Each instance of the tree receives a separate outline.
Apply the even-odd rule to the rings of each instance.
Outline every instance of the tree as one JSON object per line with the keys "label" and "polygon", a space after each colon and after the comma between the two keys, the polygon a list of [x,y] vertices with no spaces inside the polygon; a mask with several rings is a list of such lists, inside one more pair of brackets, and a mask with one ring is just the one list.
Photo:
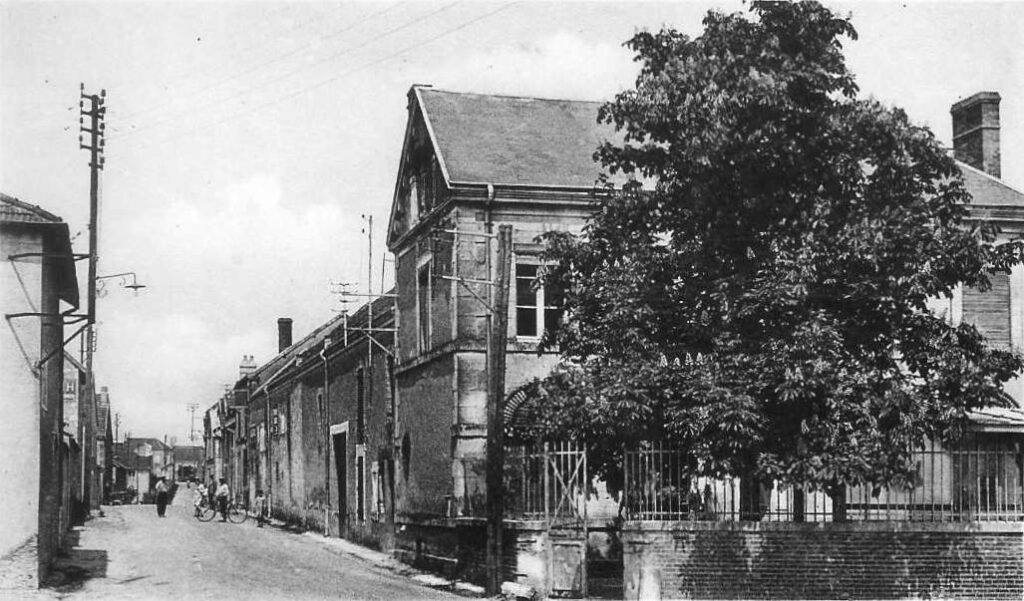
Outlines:
{"label": "tree", "polygon": [[929,298],[948,297],[959,283],[987,288],[986,270],[1005,269],[1020,260],[1017,246],[994,246],[995,228],[966,220],[969,197],[957,168],[928,129],[912,124],[902,110],[857,97],[858,88],[843,59],[841,40],[857,36],[851,23],[816,3],[753,3],[748,14],[707,13],[701,36],[692,39],[672,29],[638,33],[627,43],[642,66],[635,86],[602,107],[598,119],[614,124],[624,137],[620,144],[605,143],[594,155],[611,173],[624,172],[657,183],[643,191],[636,182],[601,197],[581,237],[558,233],[547,235],[545,285],[563,289],[566,311],[563,327],[546,341],[560,350],[566,365],[532,386],[542,400],[529,406],[533,436],[584,438],[599,472],[614,482],[622,445],[649,438],[666,438],[683,450],[691,475],[746,475],[837,492],[852,482],[880,486],[909,481],[914,472],[911,454],[928,439],[951,440],[961,434],[969,409],[1007,404],[1001,385],[1023,368],[1019,356],[990,347],[972,325],[953,325],[928,311]]}

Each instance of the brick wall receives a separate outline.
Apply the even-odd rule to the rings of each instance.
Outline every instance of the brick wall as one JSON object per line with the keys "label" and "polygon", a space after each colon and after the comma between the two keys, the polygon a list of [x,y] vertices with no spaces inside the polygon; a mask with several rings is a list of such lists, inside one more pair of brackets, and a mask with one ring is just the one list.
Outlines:
{"label": "brick wall", "polygon": [[1008,523],[862,523],[830,524],[693,522],[636,522],[623,527],[625,599],[674,598],[756,599],[779,598],[804,599],[864,599],[899,598],[1020,599],[1024,593],[1024,525]]}
{"label": "brick wall", "polygon": [[[476,518],[425,520],[414,523],[405,523],[396,535],[395,556],[403,562],[452,578],[484,585],[486,578],[486,550],[487,530],[485,520]],[[519,546],[529,546],[526,542],[521,544],[516,531],[506,527],[503,543],[504,554],[503,581],[517,581]]]}

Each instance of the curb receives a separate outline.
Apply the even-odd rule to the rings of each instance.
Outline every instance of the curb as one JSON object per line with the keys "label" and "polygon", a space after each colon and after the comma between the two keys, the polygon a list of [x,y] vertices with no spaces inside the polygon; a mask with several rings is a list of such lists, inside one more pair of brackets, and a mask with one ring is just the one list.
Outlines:
{"label": "curb", "polygon": [[[465,597],[480,598],[486,597],[484,588],[471,583],[458,580],[450,580],[437,575],[420,570],[399,561],[389,554],[362,546],[342,538],[329,538],[318,532],[308,530],[298,534],[316,541],[322,546],[333,552],[349,556],[409,579],[429,588],[451,592]],[[264,525],[286,532],[297,533],[287,528],[285,522],[275,519],[268,519]],[[250,513],[250,520],[254,518]]]}

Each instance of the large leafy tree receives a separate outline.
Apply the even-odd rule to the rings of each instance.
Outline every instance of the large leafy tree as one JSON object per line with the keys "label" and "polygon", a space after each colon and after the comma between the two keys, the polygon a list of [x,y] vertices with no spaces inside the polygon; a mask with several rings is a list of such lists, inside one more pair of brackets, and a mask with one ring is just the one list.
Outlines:
{"label": "large leafy tree", "polygon": [[948,297],[959,283],[987,289],[986,273],[1016,262],[1015,248],[994,246],[995,229],[965,220],[968,195],[957,167],[926,128],[911,124],[904,112],[858,96],[854,78],[845,65],[840,41],[857,36],[850,22],[816,3],[753,3],[748,14],[707,14],[702,35],[693,39],[672,29],[639,33],[627,43],[643,66],[634,87],[603,107],[599,118],[620,129],[625,140],[600,147],[595,155],[611,173],[635,174],[654,186],[630,185],[602,197],[583,235],[549,234],[545,285],[563,288],[567,312],[563,328],[548,342],[559,347],[567,365],[532,385],[541,401],[530,405],[534,436],[582,436],[604,476],[614,480],[621,445],[650,438],[667,439],[684,451],[692,474],[747,474],[834,491],[851,482],[887,485],[906,480],[913,472],[912,451],[928,439],[957,438],[969,409],[1006,403],[1000,386],[1023,367],[1019,357],[989,346],[975,328],[928,312],[929,299]]}

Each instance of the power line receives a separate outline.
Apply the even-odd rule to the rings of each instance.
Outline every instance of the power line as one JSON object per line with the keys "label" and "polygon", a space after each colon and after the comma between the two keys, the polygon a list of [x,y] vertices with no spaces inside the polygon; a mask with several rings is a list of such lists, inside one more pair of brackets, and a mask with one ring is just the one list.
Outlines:
{"label": "power line", "polygon": [[242,97],[263,87],[289,78],[303,71],[313,68],[370,45],[382,39],[409,27],[420,23],[424,20],[446,11],[459,4],[461,0],[457,0],[430,12],[424,15],[417,16],[400,25],[380,34],[360,44],[348,47],[311,64],[298,67],[275,77],[262,81],[220,100],[209,102],[196,106],[192,106],[151,124],[122,134],[116,138],[122,140],[167,123],[171,123],[179,120],[182,114],[225,103],[235,98]]}
{"label": "power line", "polygon": [[190,134],[198,129],[212,127],[258,110],[272,106],[322,87],[337,80],[389,60],[454,33],[505,10],[523,0],[517,0],[505,4],[496,9],[472,19],[425,40],[414,43],[386,56],[341,73],[335,76],[298,90],[292,93],[274,100],[228,115],[221,119],[203,124],[198,124],[187,130],[163,137],[146,141],[143,146],[166,142]]}
{"label": "power line", "polygon": [[[305,44],[285,53],[266,60],[199,89],[190,94],[198,96],[218,88],[228,83],[264,67],[280,62],[301,52],[309,46],[309,40]],[[400,2],[356,20],[344,28],[313,38],[322,41],[327,40],[338,36],[369,20],[391,11],[406,3]],[[136,112],[123,117],[126,121],[141,116],[157,112],[171,105],[171,101]],[[257,46],[261,42],[257,42],[242,49],[239,54],[248,48]],[[315,20],[318,17],[308,17],[303,23]]]}
{"label": "power line", "polygon": [[[281,13],[291,9],[288,5],[266,13],[261,12],[254,17],[236,25],[239,30],[250,30],[257,24],[266,21],[271,21],[276,24],[278,20],[276,17]],[[185,64],[181,64],[181,68],[175,70],[174,75],[188,75],[194,72],[194,64],[189,63]],[[231,51],[236,54],[240,54],[260,45],[262,41],[256,41],[240,47]],[[126,83],[130,84],[134,83],[122,80],[109,87],[113,89],[122,87]],[[131,65],[132,69],[141,66],[141,60],[133,60]],[[148,112],[152,109],[143,109],[145,110],[125,114],[133,117],[142,112]],[[149,59],[148,55],[140,54],[136,54],[135,57],[143,56]],[[129,66],[125,65],[121,70],[124,71],[128,70]],[[112,115],[117,111],[111,111]]]}

